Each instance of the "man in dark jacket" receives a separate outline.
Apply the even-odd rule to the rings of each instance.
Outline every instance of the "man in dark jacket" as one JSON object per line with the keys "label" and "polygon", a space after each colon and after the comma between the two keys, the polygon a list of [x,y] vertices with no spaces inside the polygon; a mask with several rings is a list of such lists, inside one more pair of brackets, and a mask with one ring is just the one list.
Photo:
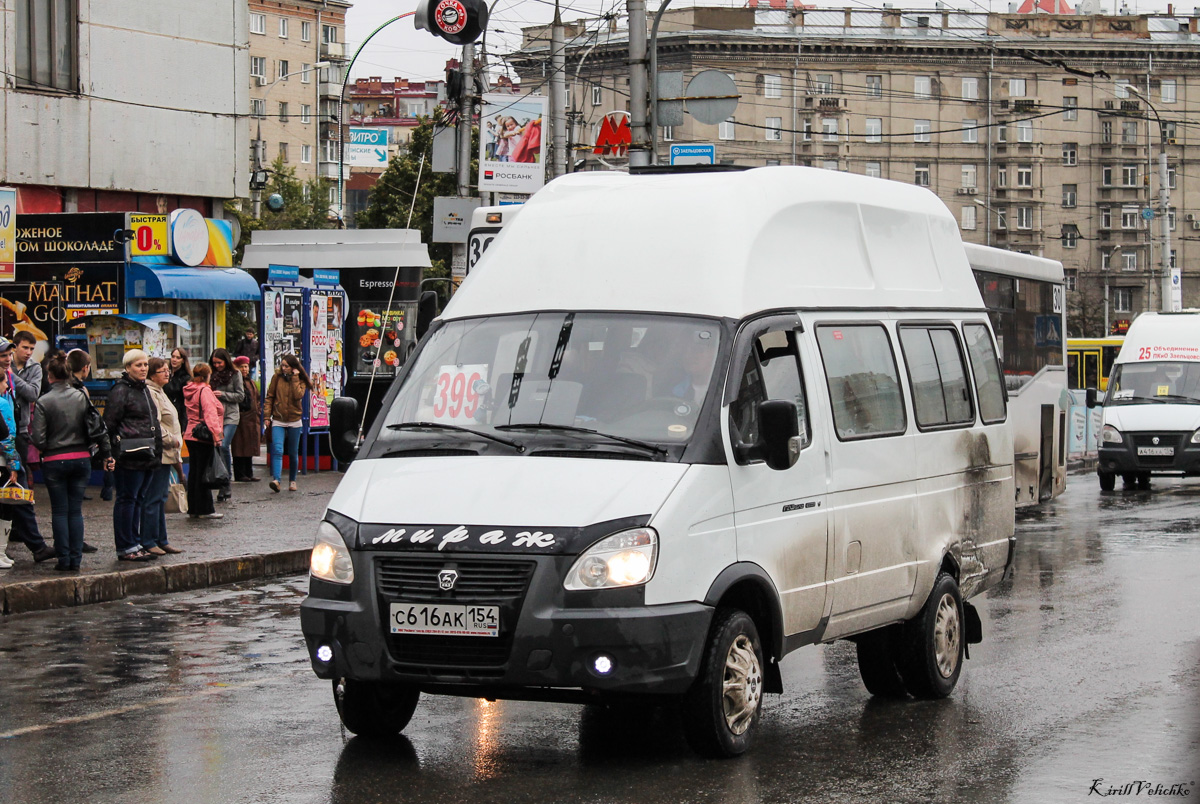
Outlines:
{"label": "man in dark jacket", "polygon": [[140,536],[143,504],[155,470],[160,464],[162,453],[162,435],[159,427],[157,408],[146,385],[149,358],[144,351],[136,349],[126,352],[124,358],[125,372],[115,383],[107,398],[104,415],[115,455],[116,499],[113,510],[114,536],[119,561],[143,561],[155,559],[155,555],[143,549]]}
{"label": "man in dark jacket", "polygon": [[233,357],[244,356],[249,358],[252,367],[257,365],[259,359],[260,345],[255,330],[247,330],[236,346],[233,352]]}

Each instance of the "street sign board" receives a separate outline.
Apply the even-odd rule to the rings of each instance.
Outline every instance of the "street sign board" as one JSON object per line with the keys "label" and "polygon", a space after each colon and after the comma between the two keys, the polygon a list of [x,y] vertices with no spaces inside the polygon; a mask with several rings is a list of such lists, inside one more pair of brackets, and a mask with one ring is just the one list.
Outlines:
{"label": "street sign board", "polygon": [[432,235],[432,241],[442,243],[466,243],[473,211],[480,205],[480,198],[436,197],[434,201],[434,217]]}
{"label": "street sign board", "polygon": [[715,164],[715,144],[699,144],[691,143],[689,144],[674,144],[670,146],[669,156],[671,165],[710,165]]}
{"label": "street sign board", "polygon": [[335,286],[340,284],[340,269],[313,269],[313,280],[316,285],[326,285]]}
{"label": "street sign board", "polygon": [[685,94],[686,100],[686,111],[699,122],[711,125],[716,125],[729,118],[737,107],[739,93],[733,80],[724,72],[717,70],[703,70],[695,75],[689,82]]}
{"label": "street sign board", "polygon": [[353,167],[374,167],[382,169],[387,167],[388,161],[388,130],[384,128],[368,128],[350,127],[349,132],[349,138],[345,145],[344,164]]}
{"label": "street sign board", "polygon": [[128,224],[126,228],[134,231],[134,236],[130,243],[130,257],[147,256],[164,256],[169,254],[168,219],[167,215],[129,213],[128,218]]}
{"label": "street sign board", "polygon": [[297,282],[299,278],[299,270],[298,266],[294,266],[269,264],[268,269],[268,279],[269,283],[284,282]]}

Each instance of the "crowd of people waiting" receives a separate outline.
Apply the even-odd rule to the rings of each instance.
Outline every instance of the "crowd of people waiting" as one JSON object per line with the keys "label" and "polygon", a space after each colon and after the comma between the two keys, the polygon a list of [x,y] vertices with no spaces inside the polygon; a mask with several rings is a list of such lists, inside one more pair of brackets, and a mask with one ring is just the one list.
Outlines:
{"label": "crowd of people waiting", "polygon": [[[251,359],[244,354],[233,358],[226,349],[214,349],[208,363],[189,364],[188,351],[177,347],[168,359],[151,357],[138,348],[124,353],[124,370],[107,394],[102,416],[93,405],[85,382],[90,374],[90,355],[82,350],[49,354],[41,364],[33,358],[37,339],[28,332],[18,331],[11,341],[0,336],[0,489],[0,519],[10,524],[9,540],[25,543],[37,564],[56,558],[56,571],[78,572],[84,554],[98,551],[84,540],[83,503],[94,471],[103,472],[102,500],[114,499],[112,517],[117,560],[140,562],[183,551],[168,541],[166,512],[171,486],[186,479],[186,510],[190,517],[207,520],[223,518],[214,503],[232,500],[231,481],[256,482],[252,461],[264,440],[270,447],[271,490],[279,493],[283,452],[289,455],[290,490],[295,492],[304,399],[312,384],[296,355],[284,355],[263,399],[264,428],[260,430],[259,388],[250,375]],[[50,502],[53,545],[40,533],[30,492],[35,463],[40,469]],[[14,561],[0,551],[0,569],[11,567]],[[186,475],[183,462],[185,444],[188,460]]]}

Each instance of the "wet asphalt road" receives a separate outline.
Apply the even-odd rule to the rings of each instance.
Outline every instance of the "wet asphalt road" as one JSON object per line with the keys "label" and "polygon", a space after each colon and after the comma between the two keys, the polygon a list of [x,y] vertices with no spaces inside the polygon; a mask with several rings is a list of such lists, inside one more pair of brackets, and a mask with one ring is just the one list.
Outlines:
{"label": "wet asphalt road", "polygon": [[1149,796],[1096,795],[1135,781],[1181,786],[1189,795],[1152,800],[1196,801],[1200,776],[1200,481],[1156,480],[1152,491],[1100,493],[1093,475],[1071,476],[1067,494],[1040,512],[1019,517],[1016,576],[977,602],[985,630],[951,699],[934,702],[877,702],[865,694],[849,643],[805,648],[784,660],[785,695],[769,696],[757,745],[748,756],[732,761],[697,760],[678,736],[673,715],[660,709],[622,719],[567,705],[424,698],[402,741],[379,747],[351,738],[340,730],[328,685],[311,675],[300,636],[296,611],[306,586],[305,578],[5,618],[0,629],[0,802],[48,802],[346,802],[1026,802],[1139,801]]}

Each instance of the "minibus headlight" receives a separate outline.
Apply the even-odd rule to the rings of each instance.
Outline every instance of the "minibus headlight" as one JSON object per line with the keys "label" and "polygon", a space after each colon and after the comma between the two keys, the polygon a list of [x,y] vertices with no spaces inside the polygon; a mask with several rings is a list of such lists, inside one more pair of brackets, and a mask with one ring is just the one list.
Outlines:
{"label": "minibus headlight", "polygon": [[340,533],[331,523],[322,521],[318,529],[310,561],[310,571],[312,576],[321,580],[341,584],[349,584],[355,579],[351,555]]}
{"label": "minibus headlight", "polygon": [[1190,439],[1190,444],[1200,444],[1200,428],[1193,433]]}
{"label": "minibus headlight", "polygon": [[656,564],[658,539],[655,531],[650,528],[637,528],[614,534],[597,542],[580,555],[568,573],[564,583],[565,590],[576,591],[635,586],[648,582],[652,577]]}
{"label": "minibus headlight", "polygon": [[1100,440],[1104,443],[1111,444],[1120,444],[1124,441],[1121,433],[1115,428],[1110,425],[1105,425],[1102,429],[1100,436]]}

